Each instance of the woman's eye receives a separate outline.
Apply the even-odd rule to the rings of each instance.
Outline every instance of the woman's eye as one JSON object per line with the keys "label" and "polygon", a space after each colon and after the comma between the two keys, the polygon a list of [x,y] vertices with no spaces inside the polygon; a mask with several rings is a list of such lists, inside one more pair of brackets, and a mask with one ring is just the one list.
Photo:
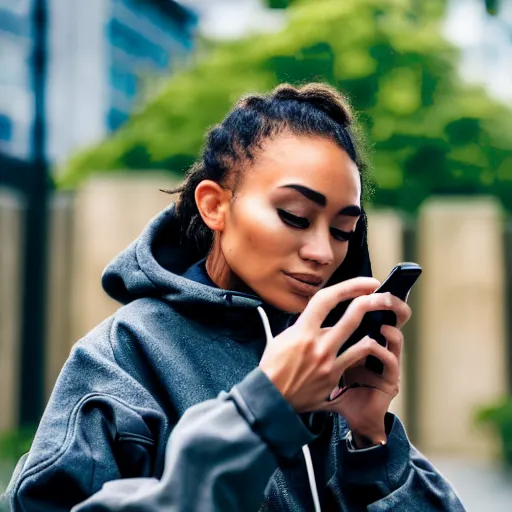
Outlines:
{"label": "woman's eye", "polygon": [[287,211],[281,209],[277,209],[279,215],[282,221],[291,226],[296,228],[303,229],[310,227],[310,222],[305,218],[294,215]]}
{"label": "woman's eye", "polygon": [[331,228],[331,234],[333,238],[339,241],[347,242],[350,240],[354,233],[354,231],[347,232],[335,228]]}

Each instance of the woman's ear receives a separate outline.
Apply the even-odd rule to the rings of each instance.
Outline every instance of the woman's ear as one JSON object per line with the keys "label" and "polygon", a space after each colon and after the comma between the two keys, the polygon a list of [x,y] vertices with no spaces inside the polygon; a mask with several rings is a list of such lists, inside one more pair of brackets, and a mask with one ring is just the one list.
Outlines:
{"label": "woman's ear", "polygon": [[231,190],[222,188],[219,184],[211,180],[203,180],[197,186],[195,190],[195,199],[198,210],[204,222],[212,231],[221,232],[224,230],[226,215],[232,195]]}

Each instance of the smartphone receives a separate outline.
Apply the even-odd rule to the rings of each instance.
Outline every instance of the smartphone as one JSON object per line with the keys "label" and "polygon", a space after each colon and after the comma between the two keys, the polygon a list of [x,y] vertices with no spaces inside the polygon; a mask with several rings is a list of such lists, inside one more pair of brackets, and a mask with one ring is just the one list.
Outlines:
{"label": "smartphone", "polygon": [[[383,283],[374,293],[384,293],[389,292],[404,301],[407,301],[411,290],[413,286],[422,272],[422,268],[417,263],[405,262],[395,266]],[[380,331],[382,325],[389,325],[396,326],[397,320],[396,315],[391,311],[372,311],[365,315],[360,325],[344,344],[338,354],[342,353],[366,336],[370,336],[383,346],[386,346],[386,340]],[[374,356],[368,356],[365,364],[368,369],[378,374],[382,374],[384,369],[382,362]]]}

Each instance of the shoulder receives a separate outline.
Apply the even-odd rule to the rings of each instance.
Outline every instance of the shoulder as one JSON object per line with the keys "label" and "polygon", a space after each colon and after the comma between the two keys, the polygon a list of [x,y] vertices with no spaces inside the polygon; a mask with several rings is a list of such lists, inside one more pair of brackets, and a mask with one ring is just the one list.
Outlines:
{"label": "shoulder", "polygon": [[57,384],[69,380],[75,383],[82,380],[90,381],[87,387],[101,388],[105,385],[105,381],[119,381],[122,373],[125,379],[131,376],[138,380],[137,369],[141,363],[141,353],[147,350],[143,347],[154,347],[161,342],[164,336],[172,336],[172,325],[176,323],[179,316],[170,305],[161,300],[150,298],[141,298],[121,307],[113,314],[95,327],[73,345],[72,349],[59,377]]}
{"label": "shoulder", "polygon": [[142,318],[150,318],[156,315],[176,315],[177,313],[174,307],[168,302],[162,299],[154,297],[141,297],[119,308],[114,315],[115,319],[124,321],[135,320]]}
{"label": "shoulder", "polygon": [[153,353],[157,351],[159,346],[181,334],[187,327],[190,321],[183,317],[168,302],[155,298],[141,298],[119,308],[115,313],[106,319],[90,331],[82,338],[74,344],[67,362],[67,366],[79,367],[93,367],[109,365],[119,366],[125,370],[132,368],[140,358],[147,360],[143,353]]}
{"label": "shoulder", "polygon": [[124,334],[143,339],[154,336],[160,337],[164,333],[171,333],[182,324],[187,322],[177,310],[169,303],[160,299],[147,297],[138,299],[120,308],[113,316],[111,330],[111,338]]}
{"label": "shoulder", "polygon": [[181,314],[168,302],[155,298],[140,298],[120,308],[113,317],[109,337],[109,344],[116,363],[130,373],[134,372],[139,373],[142,366],[149,365],[159,367],[163,361],[171,357],[184,333],[189,333],[192,321]]}

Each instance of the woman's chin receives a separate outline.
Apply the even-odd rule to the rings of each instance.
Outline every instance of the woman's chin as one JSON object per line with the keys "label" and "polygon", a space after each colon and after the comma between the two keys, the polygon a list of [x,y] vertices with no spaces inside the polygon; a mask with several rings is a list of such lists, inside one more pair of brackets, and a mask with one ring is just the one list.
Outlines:
{"label": "woman's chin", "polygon": [[265,300],[268,304],[282,311],[286,312],[290,314],[299,314],[303,312],[307,305],[311,297],[308,297],[295,294],[291,294],[287,293],[280,297],[275,297],[275,293],[271,300]]}

